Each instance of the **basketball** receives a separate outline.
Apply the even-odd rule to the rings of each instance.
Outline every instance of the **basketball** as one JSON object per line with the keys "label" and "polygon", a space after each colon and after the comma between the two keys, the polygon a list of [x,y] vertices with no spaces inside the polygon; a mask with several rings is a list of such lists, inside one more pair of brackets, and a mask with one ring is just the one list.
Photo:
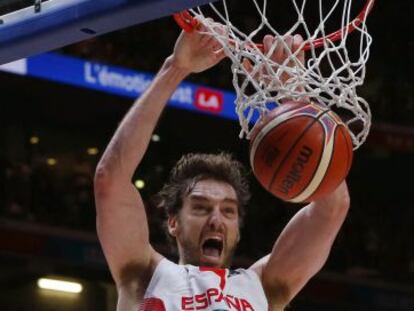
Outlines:
{"label": "basketball", "polygon": [[351,138],[347,127],[335,113],[328,108],[312,103],[287,102],[271,111],[257,123],[253,130],[250,142],[250,161],[254,174],[262,186],[275,196],[285,201],[297,203],[314,201],[335,190],[347,175],[351,166],[353,155],[353,147]]}

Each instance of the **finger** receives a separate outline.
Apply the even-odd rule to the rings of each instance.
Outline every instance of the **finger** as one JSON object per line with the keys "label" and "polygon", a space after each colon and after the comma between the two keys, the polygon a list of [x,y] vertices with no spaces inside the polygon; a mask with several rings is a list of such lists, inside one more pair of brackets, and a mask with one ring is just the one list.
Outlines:
{"label": "finger", "polygon": [[203,32],[207,31],[208,28],[207,25],[210,25],[215,22],[214,21],[211,17],[207,18],[200,22],[197,29],[199,32]]}
{"label": "finger", "polygon": [[293,38],[292,52],[296,52],[299,49],[303,42],[304,41],[301,35],[299,34],[295,34]]}
{"label": "finger", "polygon": [[219,47],[222,47],[215,38],[217,34],[221,34],[225,32],[221,29],[225,26],[221,24],[216,22],[211,18],[207,18],[204,25],[200,28],[200,45],[203,47],[214,48],[213,44],[214,45],[215,45],[219,44]]}
{"label": "finger", "polygon": [[271,49],[273,44],[275,40],[275,38],[271,35],[265,35],[263,39],[264,53],[267,54],[268,54]]}
{"label": "finger", "polygon": [[222,49],[224,46],[219,42],[217,40],[213,45],[212,47],[214,52],[215,51]]}
{"label": "finger", "polygon": [[196,29],[198,33],[201,33],[206,32],[207,28],[206,28],[205,24],[200,22],[197,27]]}
{"label": "finger", "polygon": [[213,36],[205,34],[206,35],[202,35],[202,37],[200,41],[200,47],[205,48],[213,48],[211,47],[217,43],[217,42]]}
{"label": "finger", "polygon": [[280,38],[277,38],[277,39],[272,36],[265,36],[263,43],[264,45],[265,54],[268,55],[269,51],[273,48],[274,50],[270,56],[270,59],[274,61],[275,63],[280,64],[283,60],[283,45]]}
{"label": "finger", "polygon": [[215,37],[211,36],[210,37],[208,40],[204,41],[204,44],[201,44],[200,47],[213,52],[219,50],[223,48],[223,47],[222,43],[218,41]]}
{"label": "finger", "polygon": [[296,52],[300,49],[302,49],[298,52],[297,57],[297,58],[303,65],[305,61],[305,52],[302,47],[303,41],[304,41],[301,35],[300,34],[296,34],[294,37],[294,40],[292,50],[293,48],[292,52]]}
{"label": "finger", "polygon": [[212,27],[215,32],[220,35],[224,35],[226,31],[226,26],[220,23],[216,22],[215,22]]}
{"label": "finger", "polygon": [[200,44],[204,45],[207,40],[208,40],[210,36],[207,35],[205,25],[204,25],[200,23],[197,28],[197,31],[194,31],[189,34],[191,35],[190,37],[193,42],[198,44],[199,46]]}
{"label": "finger", "polygon": [[197,29],[198,38],[197,38],[202,46],[204,46],[211,37],[209,34],[207,23],[208,24],[212,22],[212,20],[211,18],[207,18],[207,19],[202,22],[204,23],[200,23]]}
{"label": "finger", "polygon": [[246,58],[245,58],[242,63],[244,69],[249,73],[251,73],[253,69],[253,64],[252,66],[251,61]]}
{"label": "finger", "polygon": [[284,55],[284,57],[283,61],[287,60],[285,59],[288,58],[289,58],[293,51],[292,49],[293,47],[293,41],[294,41],[292,36],[290,35],[285,38],[285,45],[283,49]]}
{"label": "finger", "polygon": [[226,54],[225,55],[225,51],[222,47],[221,49],[214,52],[215,61],[219,62],[220,61],[225,58]]}

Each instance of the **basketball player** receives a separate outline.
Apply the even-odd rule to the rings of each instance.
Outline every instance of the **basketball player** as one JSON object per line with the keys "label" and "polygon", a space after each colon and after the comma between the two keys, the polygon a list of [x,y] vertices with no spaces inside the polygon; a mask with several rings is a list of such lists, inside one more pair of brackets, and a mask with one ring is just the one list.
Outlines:
{"label": "basketball player", "polygon": [[[138,192],[131,182],[133,174],[143,157],[158,119],[168,100],[180,82],[190,74],[204,71],[220,62],[225,56],[220,44],[207,35],[196,31],[190,34],[182,33],[176,43],[173,54],[167,58],[151,85],[132,107],[121,123],[98,165],[95,178],[95,191],[97,214],[97,232],[119,294],[117,310],[148,311],[226,310],[251,311],[283,310],[314,274],[320,270],[327,258],[334,240],[346,216],[349,206],[348,190],[344,182],[336,191],[300,210],[288,224],[276,241],[269,255],[259,260],[248,269],[228,270],[231,259],[240,237],[239,227],[242,221],[243,209],[249,195],[246,182],[240,168],[240,164],[228,155],[199,155],[195,154],[184,156],[173,170],[169,181],[161,192],[161,204],[168,212],[167,230],[176,243],[179,256],[179,264],[173,263],[154,250],[150,244],[147,221],[143,202]],[[295,51],[303,40],[299,36],[289,37],[285,40]],[[275,49],[273,58],[282,62],[286,57],[281,49]],[[265,35],[264,44],[266,54],[275,38]]]}

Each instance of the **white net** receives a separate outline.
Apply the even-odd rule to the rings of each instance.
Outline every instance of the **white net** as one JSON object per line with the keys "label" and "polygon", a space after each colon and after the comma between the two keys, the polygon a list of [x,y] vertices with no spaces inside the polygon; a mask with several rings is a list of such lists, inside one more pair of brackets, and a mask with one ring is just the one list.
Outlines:
{"label": "white net", "polygon": [[[290,24],[278,31],[274,25],[283,12],[271,17],[268,11],[268,0],[252,0],[252,9],[258,17],[258,23],[246,30],[232,22],[232,8],[237,4],[231,4],[229,0],[223,0],[205,7],[194,9],[190,11],[223,46],[227,55],[232,61],[233,84],[237,95],[236,108],[241,127],[240,137],[249,137],[256,120],[264,115],[270,109],[285,99],[301,101],[313,101],[326,106],[339,113],[344,122],[348,125],[355,149],[364,142],[368,134],[371,122],[371,112],[368,104],[357,92],[357,88],[363,84],[366,70],[365,66],[369,57],[369,51],[372,39],[367,30],[365,19],[374,1],[367,1],[368,10],[355,19],[364,6],[364,0],[284,0],[274,1],[279,6],[283,2],[290,2],[291,8],[289,17]],[[264,54],[263,49],[254,42],[264,34],[270,34],[280,39],[274,40],[268,53]],[[292,51],[285,39],[299,33],[304,40],[299,49]],[[282,63],[276,63],[270,56],[281,44],[286,57]],[[306,60],[303,64],[298,57],[300,50],[306,50]],[[217,22],[226,25],[224,32],[217,27]],[[329,34],[339,29],[336,40]],[[246,59],[251,62],[248,70],[243,63]]]}

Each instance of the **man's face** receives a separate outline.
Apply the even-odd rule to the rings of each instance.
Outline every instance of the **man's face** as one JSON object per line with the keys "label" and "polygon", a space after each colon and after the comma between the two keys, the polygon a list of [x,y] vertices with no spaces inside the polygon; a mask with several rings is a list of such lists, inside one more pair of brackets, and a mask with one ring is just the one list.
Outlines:
{"label": "man's face", "polygon": [[176,237],[180,258],[180,264],[190,264],[200,266],[223,267],[229,266],[233,254],[240,237],[239,232],[239,219],[237,195],[233,187],[227,183],[209,179],[199,181],[192,190],[183,200],[183,206],[178,215],[170,217],[168,224],[170,233]]}

